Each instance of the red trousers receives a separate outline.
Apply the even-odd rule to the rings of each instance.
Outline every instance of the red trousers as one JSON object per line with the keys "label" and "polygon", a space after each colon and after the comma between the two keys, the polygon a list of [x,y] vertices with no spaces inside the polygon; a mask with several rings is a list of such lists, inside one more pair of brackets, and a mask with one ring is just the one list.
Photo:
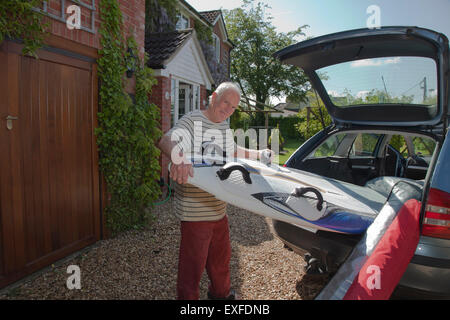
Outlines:
{"label": "red trousers", "polygon": [[227,297],[230,292],[230,272],[229,265],[231,254],[231,248],[229,236],[229,229],[227,216],[218,221],[181,222],[181,239],[179,257],[177,288],[178,299],[183,300],[199,300],[199,285],[205,266],[210,282],[209,287],[209,291],[213,296],[218,298]]}

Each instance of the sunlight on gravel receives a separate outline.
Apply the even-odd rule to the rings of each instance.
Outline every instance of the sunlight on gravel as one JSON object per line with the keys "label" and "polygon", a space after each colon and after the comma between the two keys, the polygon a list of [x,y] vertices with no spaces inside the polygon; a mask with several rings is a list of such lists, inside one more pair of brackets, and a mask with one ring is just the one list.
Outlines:
{"label": "sunlight on gravel", "polygon": [[[153,210],[157,219],[147,230],[126,232],[113,239],[103,240],[71,257],[59,262],[0,292],[0,299],[170,299],[176,299],[176,285],[179,239],[180,241],[179,222],[173,214],[173,202],[169,201]],[[284,248],[282,243],[271,231],[272,226],[270,220],[241,209],[228,205],[232,251],[231,269],[232,285],[240,299],[247,300],[261,299],[266,300],[312,299],[324,285],[318,280],[304,275],[304,261],[302,257]],[[69,265],[79,265],[81,272],[81,290],[68,290],[66,284],[67,278],[71,275],[66,272]],[[206,300],[208,281],[205,271],[200,286],[200,298]]]}

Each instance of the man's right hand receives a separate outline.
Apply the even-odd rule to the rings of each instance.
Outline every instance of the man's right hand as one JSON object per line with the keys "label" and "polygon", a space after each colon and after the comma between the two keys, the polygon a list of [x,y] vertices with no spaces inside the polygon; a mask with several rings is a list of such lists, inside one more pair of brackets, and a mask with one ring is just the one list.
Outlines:
{"label": "man's right hand", "polygon": [[187,183],[189,176],[193,177],[194,173],[193,168],[191,163],[185,163],[181,162],[183,163],[177,164],[172,163],[170,169],[170,178],[180,184],[184,184]]}

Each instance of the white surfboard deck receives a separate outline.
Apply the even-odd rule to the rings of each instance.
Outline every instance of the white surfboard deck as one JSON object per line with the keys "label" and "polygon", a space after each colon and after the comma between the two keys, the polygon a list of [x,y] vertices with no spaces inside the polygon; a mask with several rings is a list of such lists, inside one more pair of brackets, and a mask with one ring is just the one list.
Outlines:
{"label": "white surfboard deck", "polygon": [[[188,179],[188,183],[212,194],[218,199],[254,213],[267,217],[314,230],[324,230],[343,233],[358,234],[364,232],[384,205],[386,198],[372,189],[339,181],[303,171],[290,168],[281,167],[275,164],[267,165],[260,162],[246,159],[237,159],[224,165],[212,164],[213,160],[203,158],[204,162],[193,160],[194,175]],[[322,208],[317,207],[318,202],[316,193],[308,192],[301,196],[295,196],[295,189],[304,187],[313,188],[317,190],[323,198]],[[228,178],[221,180],[218,170],[232,167],[236,169],[229,174]],[[252,183],[245,182],[244,175],[238,167],[244,168]]]}

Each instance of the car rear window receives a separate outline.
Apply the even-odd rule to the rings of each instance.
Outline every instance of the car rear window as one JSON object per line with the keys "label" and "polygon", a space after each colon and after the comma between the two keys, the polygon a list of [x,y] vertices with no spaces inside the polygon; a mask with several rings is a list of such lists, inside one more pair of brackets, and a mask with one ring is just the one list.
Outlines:
{"label": "car rear window", "polygon": [[338,64],[319,69],[318,73],[331,100],[335,106],[342,107],[353,105],[378,104],[398,104],[433,105],[437,103],[437,70],[435,61],[431,58],[419,57],[406,57],[390,57],[359,60]]}

